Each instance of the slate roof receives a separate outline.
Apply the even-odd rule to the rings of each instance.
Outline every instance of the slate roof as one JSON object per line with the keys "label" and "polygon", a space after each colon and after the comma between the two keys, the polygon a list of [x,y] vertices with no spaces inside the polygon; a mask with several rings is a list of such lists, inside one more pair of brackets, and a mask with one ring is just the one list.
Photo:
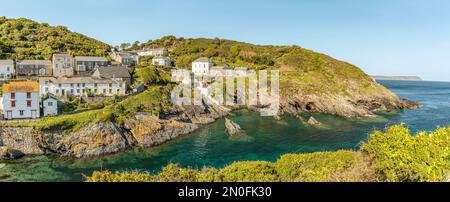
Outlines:
{"label": "slate roof", "polygon": [[93,62],[107,62],[108,60],[104,57],[99,57],[83,56],[76,56],[75,59],[77,61]]}
{"label": "slate roof", "polygon": [[126,66],[106,66],[104,67],[97,67],[96,70],[98,70],[99,73],[101,78],[131,78],[131,76]]}

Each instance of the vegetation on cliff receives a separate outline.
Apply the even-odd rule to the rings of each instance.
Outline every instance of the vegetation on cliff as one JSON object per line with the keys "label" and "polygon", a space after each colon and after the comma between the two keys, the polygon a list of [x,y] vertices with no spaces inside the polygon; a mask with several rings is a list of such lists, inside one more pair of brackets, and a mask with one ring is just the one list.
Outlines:
{"label": "vegetation on cliff", "polygon": [[111,172],[107,171],[95,172],[85,180],[89,182],[262,182],[328,182],[361,181],[384,182],[435,182],[448,181],[450,173],[450,128],[442,128],[430,133],[421,132],[413,137],[409,130],[402,125],[389,127],[385,133],[378,131],[373,133],[367,143],[363,144],[360,151],[348,151],[326,152],[306,154],[285,154],[275,163],[259,161],[255,162],[236,162],[222,169],[206,168],[199,170],[187,168],[182,168],[175,164],[170,164],[159,173],[155,175],[137,172]]}
{"label": "vegetation on cliff", "polygon": [[9,19],[5,17],[0,17],[0,59],[10,59],[14,58],[21,59],[50,59],[54,52],[68,52],[74,55],[99,56],[106,56],[110,48],[110,46],[104,43],[81,34],[72,32],[67,28],[63,26],[51,26],[46,23],[39,23],[25,18],[13,19]]}
{"label": "vegetation on cliff", "polygon": [[298,88],[305,93],[337,93],[347,95],[351,95],[355,93],[372,93],[378,90],[386,91],[383,87],[376,85],[371,77],[367,75],[360,69],[348,63],[334,59],[328,56],[305,49],[295,45],[289,46],[255,45],[247,43],[223,39],[211,39],[201,38],[193,39],[177,38],[173,36],[168,36],[136,46],[129,50],[139,50],[145,48],[158,48],[165,47],[169,49],[169,55],[174,61],[175,65],[179,68],[189,68],[192,62],[200,57],[212,57],[217,65],[227,64],[231,66],[249,67],[253,69],[278,69],[283,73],[282,80],[282,87],[286,88],[290,87],[294,88]]}

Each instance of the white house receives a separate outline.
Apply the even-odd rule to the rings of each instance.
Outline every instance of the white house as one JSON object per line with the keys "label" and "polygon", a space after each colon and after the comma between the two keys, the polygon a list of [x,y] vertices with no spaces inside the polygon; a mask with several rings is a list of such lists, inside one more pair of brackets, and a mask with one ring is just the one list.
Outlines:
{"label": "white house", "polygon": [[53,57],[53,76],[56,77],[70,77],[74,75],[74,58],[69,54],[63,53],[59,53],[61,54],[54,54]]}
{"label": "white house", "polygon": [[24,81],[20,82],[13,82],[3,85],[2,89],[3,91],[3,96],[1,106],[3,113],[5,119],[23,119],[30,118],[34,119],[40,117],[39,89],[39,85],[37,82]]}
{"label": "white house", "polygon": [[58,105],[60,102],[57,98],[51,95],[47,94],[47,96],[43,98],[42,104],[43,112],[43,116],[55,116],[59,114],[58,111]]}
{"label": "white house", "polygon": [[136,52],[138,56],[160,56],[164,55],[169,51],[165,48],[159,48],[157,49],[153,49],[141,50]]}
{"label": "white house", "polygon": [[152,59],[152,63],[153,65],[164,66],[170,67],[172,66],[172,62],[170,58],[162,56],[157,56]]}
{"label": "white house", "polygon": [[95,79],[91,77],[72,77],[68,78],[40,77],[39,80],[41,92],[41,96],[44,96],[50,93],[51,94],[58,96],[81,97],[86,96],[96,96],[101,95],[111,97],[115,95],[121,96],[126,95],[127,83],[124,81],[108,79]]}
{"label": "white house", "polygon": [[202,57],[200,58],[199,58],[192,63],[192,72],[195,74],[208,74],[210,70],[214,65],[212,61],[208,58],[206,57]]}
{"label": "white house", "polygon": [[12,60],[0,60],[0,80],[7,80],[11,78],[15,73],[14,65],[14,61]]}

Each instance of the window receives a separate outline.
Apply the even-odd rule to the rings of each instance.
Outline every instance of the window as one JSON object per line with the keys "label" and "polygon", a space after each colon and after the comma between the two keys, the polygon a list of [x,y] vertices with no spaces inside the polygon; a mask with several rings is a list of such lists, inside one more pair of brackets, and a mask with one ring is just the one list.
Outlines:
{"label": "window", "polygon": [[49,90],[49,88],[47,87],[45,87],[45,92],[48,92]]}
{"label": "window", "polygon": [[82,87],[85,87],[85,83],[84,84],[83,82]]}
{"label": "window", "polygon": [[11,101],[11,107],[14,108],[16,107],[16,101]]}
{"label": "window", "polygon": [[77,89],[77,94],[81,93],[80,92],[80,89]]}
{"label": "window", "polygon": [[112,87],[112,83],[109,83],[109,87],[111,88]]}
{"label": "window", "polygon": [[50,107],[53,106],[53,102],[48,102],[48,106]]}
{"label": "window", "polygon": [[103,89],[103,94],[106,94],[106,89]]}
{"label": "window", "polygon": [[56,89],[56,94],[59,95],[59,89]]}
{"label": "window", "polygon": [[74,85],[74,84],[70,84],[70,85],[73,89]]}
{"label": "window", "polygon": [[24,116],[24,110],[20,110],[20,112],[19,110],[20,116]]}
{"label": "window", "polygon": [[8,65],[7,67],[7,71],[9,72],[10,71],[10,67]]}
{"label": "window", "polygon": [[15,93],[11,93],[11,99],[17,99],[15,97]]}
{"label": "window", "polygon": [[31,99],[31,92],[27,92],[27,99]]}
{"label": "window", "polygon": [[110,87],[109,92],[109,94],[112,94],[112,89]]}
{"label": "window", "polygon": [[62,86],[62,84],[58,84],[59,88],[63,87]]}
{"label": "window", "polygon": [[27,102],[27,107],[32,107],[32,101],[29,100],[25,102]]}
{"label": "window", "polygon": [[71,94],[74,94],[74,89],[70,89]]}
{"label": "window", "polygon": [[94,93],[97,94],[98,92],[98,90],[96,89],[94,89]]}

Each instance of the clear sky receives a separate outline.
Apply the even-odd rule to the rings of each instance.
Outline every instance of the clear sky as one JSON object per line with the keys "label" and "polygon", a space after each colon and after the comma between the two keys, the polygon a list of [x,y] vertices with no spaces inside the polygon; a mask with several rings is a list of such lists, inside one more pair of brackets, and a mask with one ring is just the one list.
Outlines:
{"label": "clear sky", "polygon": [[306,48],[321,52],[356,65],[371,75],[418,75],[427,80],[443,80],[450,81],[450,1],[444,0],[268,0],[119,0],[0,0],[0,16],[6,16],[10,18],[26,17],[40,22],[47,22],[52,25],[63,25],[74,31],[87,35],[113,45],[117,45],[123,42],[146,41],[170,34],[180,37],[216,37],[236,40],[259,44],[286,45],[296,44]]}

